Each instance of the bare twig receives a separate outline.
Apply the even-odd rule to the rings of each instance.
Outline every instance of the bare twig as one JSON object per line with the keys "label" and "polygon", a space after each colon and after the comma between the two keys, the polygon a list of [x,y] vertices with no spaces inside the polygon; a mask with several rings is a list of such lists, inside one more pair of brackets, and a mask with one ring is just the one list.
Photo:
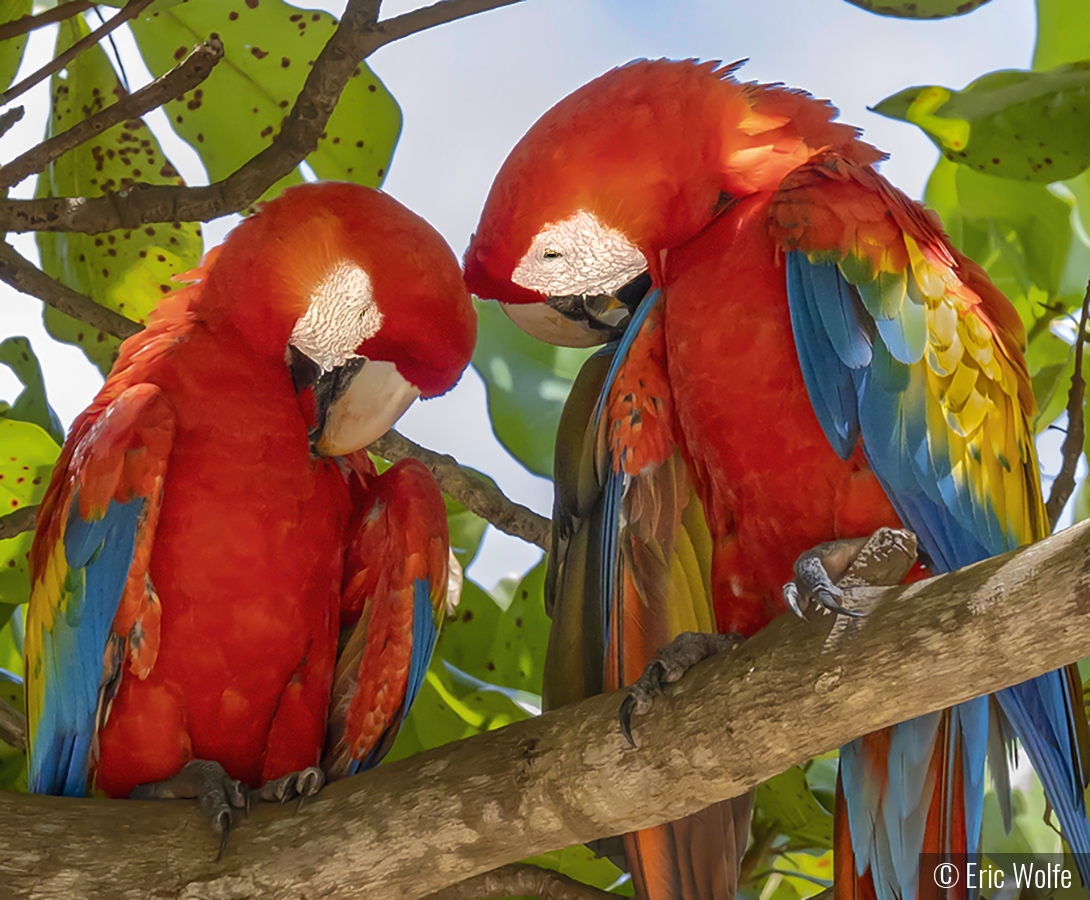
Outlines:
{"label": "bare twig", "polygon": [[8,539],[16,536],[21,533],[32,530],[35,526],[35,519],[38,508],[37,504],[32,506],[25,506],[13,512],[0,517],[0,540]]}
{"label": "bare twig", "polygon": [[377,0],[350,0],[334,34],[318,56],[293,107],[271,144],[224,180],[202,187],[138,184],[117,193],[91,199],[67,197],[0,201],[0,232],[46,231],[96,233],[160,222],[207,221],[248,208],[275,182],[289,173],[315,148],[344,87],[361,61],[382,46],[419,31],[522,0],[447,0],[377,24]]}
{"label": "bare twig", "polygon": [[422,447],[392,429],[368,447],[370,451],[392,462],[409,457],[419,460],[430,470],[443,490],[501,531],[537,545],[548,552],[551,534],[551,521],[526,507],[510,500],[496,487],[461,465],[451,456],[435,452]]}
{"label": "bare twig", "polygon": [[23,106],[18,106],[5,111],[4,113],[0,114],[0,137],[3,137],[17,123],[24,117],[25,110]]}
{"label": "bare twig", "polygon": [[429,895],[422,900],[490,900],[501,898],[530,896],[545,900],[616,900],[617,895],[586,885],[557,872],[526,864],[511,864],[471,878]]}
{"label": "bare twig", "polygon": [[44,66],[7,90],[0,98],[0,105],[6,104],[35,86],[46,78],[62,69],[77,56],[96,44],[125,22],[133,18],[154,0],[129,0],[125,7],[98,28],[75,43]]}
{"label": "bare twig", "polygon": [[5,41],[27,33],[38,28],[70,18],[91,8],[94,4],[89,0],[71,0],[71,2],[59,4],[53,8],[36,15],[27,15],[0,25],[0,41]]}
{"label": "bare twig", "polygon": [[126,338],[140,331],[143,326],[95,302],[90,298],[68,287],[47,275],[19,254],[10,244],[0,241],[0,279],[21,292],[38,298],[47,304],[89,325],[115,337]]}
{"label": "bare twig", "polygon": [[31,175],[41,172],[55,159],[120,122],[138,118],[172,98],[188,91],[205,80],[223,56],[223,44],[217,36],[197,46],[180,65],[149,84],[92,116],[81,121],[66,131],[31,148],[0,169],[0,189],[14,185]]}
{"label": "bare twig", "polygon": [[1057,522],[1075,486],[1075,477],[1078,461],[1083,451],[1085,431],[1084,412],[1085,381],[1082,371],[1083,355],[1090,304],[1090,282],[1088,284],[1082,307],[1074,349],[1074,364],[1067,406],[1068,426],[1062,449],[1062,464],[1059,472],[1053,482],[1046,505],[1051,530],[1055,528]]}
{"label": "bare twig", "polygon": [[2,698],[0,698],[0,740],[19,750],[26,750],[26,718],[19,710]]}
{"label": "bare twig", "polygon": [[697,665],[637,721],[638,751],[630,748],[618,729],[619,693],[600,695],[500,729],[442,746],[330,785],[299,812],[264,803],[236,825],[223,861],[213,862],[215,839],[196,804],[103,800],[0,794],[4,841],[0,872],[5,900],[70,900],[163,897],[205,900],[230,897],[412,900],[531,855],[672,821],[749,790],[779,772],[869,732],[1015,684],[1081,658],[1090,646],[1090,521],[1036,544],[929,581],[890,588],[861,588],[845,592],[848,606],[868,613],[865,619],[780,617],[740,648]]}

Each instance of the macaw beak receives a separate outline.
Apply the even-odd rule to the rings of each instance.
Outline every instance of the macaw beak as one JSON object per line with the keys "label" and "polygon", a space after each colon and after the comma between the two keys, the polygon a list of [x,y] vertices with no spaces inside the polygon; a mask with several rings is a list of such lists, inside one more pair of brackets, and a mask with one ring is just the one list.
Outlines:
{"label": "macaw beak", "polygon": [[315,419],[308,436],[316,453],[325,456],[343,456],[365,447],[386,433],[420,395],[420,391],[403,378],[392,363],[357,357],[330,371],[323,372],[319,366],[294,347],[289,347],[289,366],[297,393],[310,387],[314,393]]}
{"label": "macaw beak", "polygon": [[619,338],[623,333],[632,314],[651,286],[651,276],[645,272],[623,286],[613,294],[553,296],[542,303],[511,304],[501,303],[501,307],[518,327],[535,338],[554,345],[573,347],[590,347]]}

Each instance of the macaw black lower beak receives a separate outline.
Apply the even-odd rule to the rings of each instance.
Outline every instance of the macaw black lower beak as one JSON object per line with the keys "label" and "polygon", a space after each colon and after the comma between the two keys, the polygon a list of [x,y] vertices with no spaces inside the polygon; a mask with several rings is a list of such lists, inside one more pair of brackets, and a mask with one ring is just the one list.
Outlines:
{"label": "macaw black lower beak", "polygon": [[327,456],[347,455],[366,446],[385,433],[420,395],[420,391],[405,380],[392,363],[355,357],[329,371],[324,370],[294,347],[290,347],[288,361],[293,383],[297,393],[309,388],[313,391],[314,421],[307,435],[316,454]]}
{"label": "macaw black lower beak", "polygon": [[651,286],[651,276],[645,271],[612,294],[553,296],[543,304],[501,304],[502,308],[517,325],[532,336],[555,345],[578,347],[589,347],[615,340],[623,334],[634,311]]}

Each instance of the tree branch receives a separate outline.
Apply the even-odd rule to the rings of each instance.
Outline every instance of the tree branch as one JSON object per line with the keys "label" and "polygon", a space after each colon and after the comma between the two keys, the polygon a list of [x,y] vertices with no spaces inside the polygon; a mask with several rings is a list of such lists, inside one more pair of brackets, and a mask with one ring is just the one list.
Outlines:
{"label": "tree branch", "polygon": [[617,900],[618,895],[589,886],[557,872],[526,864],[511,864],[471,878],[427,896],[424,900],[485,900],[529,896],[536,897],[540,900]]}
{"label": "tree branch", "polygon": [[5,700],[0,697],[0,739],[19,750],[26,750],[26,719],[23,713]]}
{"label": "tree branch", "polygon": [[35,526],[35,518],[39,506],[25,506],[13,512],[0,517],[0,540],[8,539],[16,536],[21,533],[32,530]]}
{"label": "tree branch", "polygon": [[66,131],[31,148],[0,169],[0,189],[15,185],[29,176],[42,172],[52,161],[90,139],[121,122],[138,118],[172,98],[185,93],[204,81],[223,56],[223,45],[218,37],[214,37],[196,46],[192,53],[178,66],[149,84],[92,116],[81,121]]}
{"label": "tree branch", "polygon": [[136,228],[145,223],[207,221],[248,208],[278,180],[291,172],[315,147],[344,88],[361,61],[386,44],[425,29],[521,0],[446,0],[377,24],[378,2],[374,0],[350,0],[336,30],[318,56],[293,107],[271,144],[224,180],[202,187],[137,184],[122,191],[95,198],[66,197],[0,201],[0,231],[55,231],[93,233]]}
{"label": "tree branch", "polygon": [[47,275],[19,254],[10,244],[0,241],[0,280],[21,292],[38,298],[47,304],[89,325],[115,337],[126,338],[142,330],[143,326],[95,302],[90,298],[70,288]]}
{"label": "tree branch", "polygon": [[59,71],[80,54],[98,43],[125,22],[133,18],[154,1],[152,0],[128,0],[127,4],[116,14],[93,31],[82,38],[35,72],[10,88],[0,96],[0,105],[4,105],[26,92],[51,75]]}
{"label": "tree branch", "polygon": [[535,544],[548,553],[551,535],[551,521],[528,508],[511,500],[497,488],[469,469],[462,466],[452,456],[429,450],[413,442],[393,429],[367,447],[370,451],[392,462],[411,457],[420,461],[430,470],[443,491],[461,502],[469,509],[503,532]]}
{"label": "tree branch", "polygon": [[331,898],[376,897],[411,900],[527,856],[682,818],[718,801],[739,795],[779,772],[868,732],[991,692],[1076,661],[1090,649],[1090,521],[1034,545],[927,582],[887,589],[863,588],[850,592],[849,601],[870,613],[862,620],[822,617],[808,623],[785,615],[733,653],[700,664],[637,722],[638,750],[628,749],[617,724],[619,694],[604,695],[336,782],[298,813],[261,806],[236,828],[222,863],[213,863],[215,839],[195,805],[0,795],[0,820],[5,823],[5,852],[0,857],[0,881],[10,898],[170,897]]}
{"label": "tree branch", "polygon": [[1083,355],[1090,302],[1090,281],[1087,288],[1082,307],[1074,349],[1074,364],[1067,407],[1068,427],[1062,447],[1062,466],[1053,482],[1046,505],[1051,530],[1055,528],[1057,522],[1075,486],[1075,478],[1078,461],[1084,449],[1085,426],[1084,415],[1085,380],[1082,373]]}
{"label": "tree branch", "polygon": [[62,21],[90,9],[95,4],[88,0],[71,0],[71,2],[59,4],[53,8],[36,15],[27,15],[0,25],[0,41],[4,41],[14,38],[50,24]]}

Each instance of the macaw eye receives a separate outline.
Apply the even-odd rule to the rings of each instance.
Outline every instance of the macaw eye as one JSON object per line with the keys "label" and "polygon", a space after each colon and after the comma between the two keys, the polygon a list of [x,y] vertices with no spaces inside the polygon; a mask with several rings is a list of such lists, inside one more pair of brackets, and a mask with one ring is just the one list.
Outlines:
{"label": "macaw eye", "polygon": [[544,260],[553,260],[561,258],[563,254],[559,251],[552,249],[545,249],[542,255]]}

